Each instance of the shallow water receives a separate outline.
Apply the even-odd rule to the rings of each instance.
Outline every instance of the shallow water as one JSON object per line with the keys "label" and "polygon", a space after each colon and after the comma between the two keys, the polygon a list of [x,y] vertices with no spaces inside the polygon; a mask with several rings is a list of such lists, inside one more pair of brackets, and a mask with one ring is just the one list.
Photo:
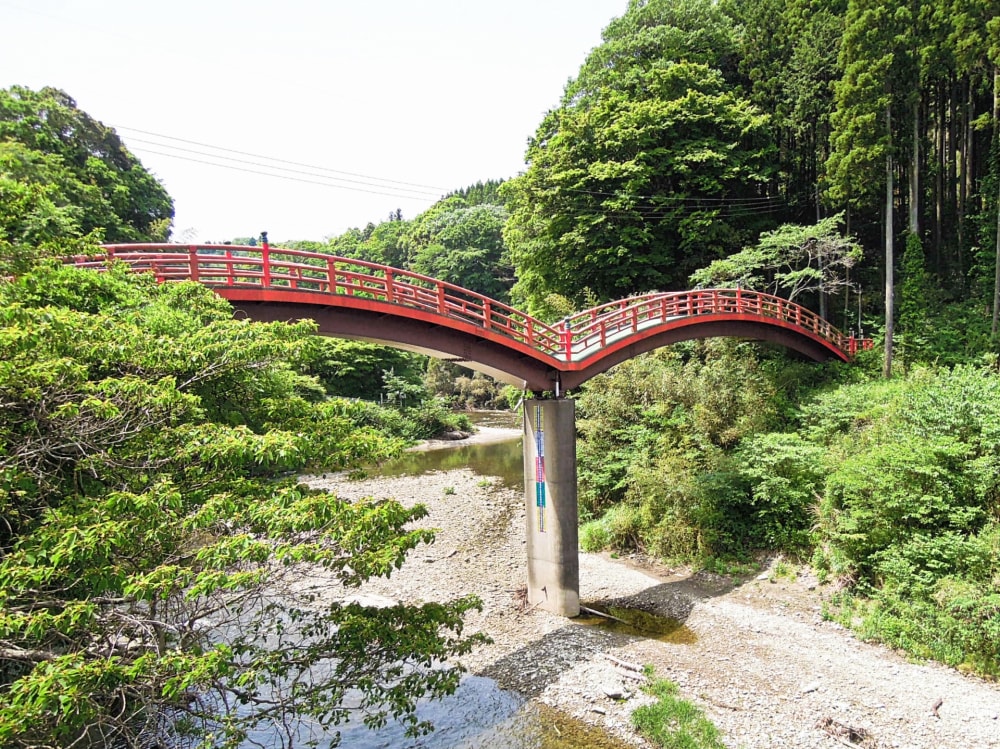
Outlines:
{"label": "shallow water", "polygon": [[[507,440],[481,444],[465,444],[461,441],[456,441],[453,446],[424,450],[409,451],[377,467],[367,469],[364,475],[390,477],[423,475],[428,473],[468,468],[481,477],[499,477],[505,487],[520,490],[523,486],[523,457],[520,436]],[[474,424],[491,427],[510,428],[520,428],[521,422],[520,413],[492,412],[473,412],[470,416]]]}
{"label": "shallow water", "polygon": [[599,627],[611,631],[676,644],[692,644],[698,640],[696,634],[677,619],[648,612],[640,609],[612,606],[606,607],[593,604],[590,608],[608,616],[594,615],[586,611],[573,621],[586,625]]}
{"label": "shallow water", "polygon": [[[528,703],[517,693],[501,689],[494,680],[467,674],[455,694],[438,701],[428,701],[419,706],[418,715],[421,720],[431,720],[436,730],[427,736],[407,738],[401,726],[393,723],[373,731],[360,723],[340,725],[341,746],[353,749],[577,749],[613,749],[622,745],[603,731],[546,706]],[[430,450],[412,451],[365,473],[370,476],[417,476],[432,472],[468,468],[484,478],[500,478],[505,486],[519,490],[523,488],[523,460],[520,436],[504,441],[481,444],[463,444]],[[519,429],[521,424],[520,414],[507,412],[480,412],[472,415],[474,422],[486,426]],[[303,725],[296,741],[317,740],[320,747],[327,746],[333,733],[312,733]],[[274,738],[258,732],[252,738],[266,746],[273,742]]]}

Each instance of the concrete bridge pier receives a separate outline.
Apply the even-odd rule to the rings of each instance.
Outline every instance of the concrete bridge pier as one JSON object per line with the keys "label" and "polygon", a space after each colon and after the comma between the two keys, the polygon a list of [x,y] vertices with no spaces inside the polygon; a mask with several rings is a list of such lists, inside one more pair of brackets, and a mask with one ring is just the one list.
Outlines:
{"label": "concrete bridge pier", "polygon": [[579,591],[578,521],[576,458],[575,401],[559,398],[552,400],[533,399],[524,401],[524,438],[523,442],[528,568],[528,604],[567,617],[574,617],[580,614]]}

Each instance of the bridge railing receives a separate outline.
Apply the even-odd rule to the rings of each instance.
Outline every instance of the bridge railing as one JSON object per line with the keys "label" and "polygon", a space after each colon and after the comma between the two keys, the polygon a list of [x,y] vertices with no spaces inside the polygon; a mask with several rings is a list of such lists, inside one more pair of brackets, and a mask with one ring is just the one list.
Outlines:
{"label": "bridge railing", "polygon": [[731,314],[774,319],[809,331],[851,357],[872,343],[843,334],[824,319],[804,307],[773,295],[746,289],[710,289],[675,292],[656,292],[612,302],[572,315],[553,327],[496,300],[434,278],[375,263],[321,253],[268,246],[136,244],[104,246],[108,257],[75,259],[78,266],[103,268],[109,257],[129,264],[134,270],[154,273],[158,281],[190,279],[217,288],[255,288],[263,290],[292,290],[383,302],[442,315],[517,341],[539,352],[565,362],[578,361],[596,353],[619,338],[671,320],[707,315]]}
{"label": "bridge railing", "polygon": [[638,332],[643,328],[677,319],[704,315],[731,314],[771,318],[806,329],[852,357],[861,349],[871,348],[871,341],[846,336],[819,315],[797,304],[777,296],[757,291],[738,289],[710,289],[675,292],[657,292],[628,298],[605,304],[569,317],[564,322],[571,343],[571,356],[582,358],[602,348],[617,337]]}
{"label": "bridge railing", "polygon": [[566,346],[563,331],[535,319],[501,302],[437,279],[375,263],[314,252],[280,248],[263,245],[259,247],[229,245],[119,244],[104,246],[107,258],[77,258],[76,264],[85,267],[103,267],[109,258],[129,264],[136,271],[153,273],[158,281],[191,280],[217,288],[254,288],[273,290],[296,290],[374,300],[444,315],[510,338],[558,359]]}

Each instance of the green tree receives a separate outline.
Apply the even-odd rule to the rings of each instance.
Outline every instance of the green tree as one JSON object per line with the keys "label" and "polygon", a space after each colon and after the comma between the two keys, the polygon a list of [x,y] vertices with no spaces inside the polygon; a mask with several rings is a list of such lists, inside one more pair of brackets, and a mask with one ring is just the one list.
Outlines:
{"label": "green tree", "polygon": [[680,288],[692,271],[737,248],[759,228],[759,207],[767,205],[768,153],[765,116],[737,93],[718,66],[726,67],[725,40],[730,32],[725,18],[711,2],[687,0],[681,3],[666,2],[632,3],[628,13],[605,31],[605,43],[593,51],[576,79],[568,84],[561,106],[547,114],[527,148],[528,171],[502,187],[512,211],[505,233],[518,278],[513,297],[533,311],[544,308],[548,294],[560,294],[580,304],[588,289],[601,301],[655,288]]}
{"label": "green tree", "polygon": [[[432,539],[432,533],[411,526],[425,511],[388,501],[346,502],[288,479],[307,467],[338,471],[397,452],[401,441],[362,426],[366,405],[337,399],[311,402],[299,394],[317,386],[298,372],[310,356],[311,323],[261,325],[233,319],[227,304],[204,287],[183,283],[162,285],[115,267],[103,274],[58,266],[37,268],[0,282],[0,526],[0,745],[14,747],[163,744],[200,739],[214,746],[236,746],[251,731],[298,717],[330,730],[351,715],[375,725],[398,718],[414,733],[428,729],[413,713],[418,697],[448,694],[458,685],[459,670],[446,660],[466,652],[483,637],[463,634],[463,616],[475,600],[375,608],[344,599],[349,589],[399,567],[409,550]],[[289,586],[305,567],[324,577],[325,595]]]}
{"label": "green tree", "polygon": [[126,148],[115,132],[76,107],[75,101],[64,92],[49,87],[36,92],[19,86],[0,91],[0,143],[20,143],[23,149],[11,153],[9,144],[0,167],[0,174],[20,182],[44,185],[49,191],[49,199],[57,206],[74,206],[75,227],[63,227],[83,234],[99,231],[108,242],[143,241],[166,241],[173,216],[173,202],[163,187]]}
{"label": "green tree", "polygon": [[900,292],[899,319],[901,357],[906,365],[922,360],[933,351],[930,342],[931,335],[930,324],[932,314],[938,295],[925,266],[924,252],[919,237],[909,233],[906,240],[906,248],[902,259]]}
{"label": "green tree", "polygon": [[328,395],[378,401],[385,391],[385,373],[390,370],[412,384],[418,384],[422,380],[426,361],[426,357],[362,341],[342,340],[316,336],[309,344],[310,354],[304,366],[304,372],[317,377]]}
{"label": "green tree", "polygon": [[408,232],[407,240],[413,249],[411,268],[415,271],[480,293],[495,299],[507,301],[513,281],[513,272],[502,234],[508,215],[504,206],[492,204],[463,205],[464,200],[456,197],[440,202],[416,219]]}
{"label": "green tree", "polygon": [[896,148],[893,135],[898,111],[909,111],[905,101],[913,92],[912,50],[906,40],[906,33],[913,21],[907,3],[886,4],[867,0],[854,0],[849,4],[841,56],[844,74],[836,89],[837,107],[833,117],[832,152],[827,164],[832,182],[832,196],[841,204],[856,205],[873,199],[878,189],[882,189],[884,197],[883,227],[885,255],[884,271],[885,329],[884,373],[887,378],[892,372],[894,313],[894,209]]}
{"label": "green tree", "polygon": [[755,247],[747,248],[727,258],[716,261],[691,275],[690,282],[704,286],[740,285],[755,289],[765,290],[793,301],[802,294],[815,293],[822,296],[836,294],[850,286],[849,271],[862,257],[862,249],[854,238],[845,236],[841,232],[842,214],[837,214],[812,226],[784,225],[772,231],[763,233]]}

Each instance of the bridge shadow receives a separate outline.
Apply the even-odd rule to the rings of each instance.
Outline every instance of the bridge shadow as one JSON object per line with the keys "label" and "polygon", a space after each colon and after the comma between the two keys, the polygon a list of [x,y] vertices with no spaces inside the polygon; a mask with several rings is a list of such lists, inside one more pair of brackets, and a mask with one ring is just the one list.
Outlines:
{"label": "bridge shadow", "polygon": [[563,626],[523,645],[516,650],[500,658],[478,671],[477,675],[484,676],[495,680],[501,688],[514,691],[529,699],[537,697],[550,685],[558,681],[567,671],[591,659],[597,652],[606,651],[626,645],[633,638],[607,631],[595,632],[587,626],[568,619]]}
{"label": "bridge shadow", "polygon": [[589,599],[582,602],[583,607],[610,614],[614,619],[583,613],[580,618],[563,620],[563,625],[529,642],[480,669],[475,673],[495,680],[501,688],[515,691],[529,699],[539,696],[549,686],[555,683],[569,670],[603,653],[610,655],[615,651],[637,641],[653,639],[682,647],[697,642],[697,635],[684,624],[699,602],[728,593],[745,581],[741,579],[731,579],[705,573],[697,573],[680,579],[656,583],[650,587],[629,595]]}

